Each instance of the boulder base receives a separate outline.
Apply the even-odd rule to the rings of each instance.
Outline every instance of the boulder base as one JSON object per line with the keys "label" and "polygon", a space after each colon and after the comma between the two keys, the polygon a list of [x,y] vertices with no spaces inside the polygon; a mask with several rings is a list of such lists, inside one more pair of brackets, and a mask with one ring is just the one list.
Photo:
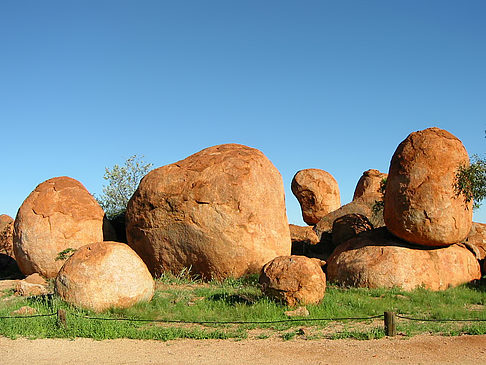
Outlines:
{"label": "boulder base", "polygon": [[146,266],[133,250],[125,244],[109,241],[87,244],[80,248],[68,259],[59,272],[55,282],[55,289],[62,299],[76,306],[99,312],[113,307],[118,308],[126,308],[142,301],[150,301],[154,293],[154,281]]}
{"label": "boulder base", "polygon": [[462,245],[458,244],[440,248],[425,248],[418,246],[413,246],[393,236],[383,227],[369,232],[365,232],[337,247],[327,263],[327,276],[329,281],[345,286],[375,288],[383,287],[387,288],[398,287],[404,290],[411,290],[422,286],[430,290],[442,290],[476,280],[481,278],[480,266],[473,254]]}
{"label": "boulder base", "polygon": [[386,188],[384,206],[384,217],[387,228],[396,236],[409,242],[427,246],[444,246],[463,241],[470,231],[472,222],[472,202],[466,204],[464,195],[458,195],[454,187],[458,170],[462,166],[469,165],[469,158],[466,150],[460,140],[448,132],[438,128],[430,128],[425,130],[412,133],[399,145],[392,158]]}
{"label": "boulder base", "polygon": [[317,259],[313,259],[301,256],[292,256],[279,256],[263,266],[259,281],[265,294],[274,299],[281,301],[290,306],[312,304],[317,304],[323,299],[326,287],[326,277],[321,267],[324,262]]}
{"label": "boulder base", "polygon": [[333,176],[324,170],[316,169],[305,169],[297,172],[292,180],[291,187],[292,191],[300,203],[302,211],[303,219],[307,224],[312,225],[318,223],[321,218],[340,207],[340,194],[338,185]]}
{"label": "boulder base", "polygon": [[289,228],[286,213],[283,183],[280,174],[270,161],[258,150],[243,145],[227,144],[208,148],[176,163],[153,170],[144,177],[128,205],[126,216],[128,243],[142,258],[153,275],[157,276],[166,271],[178,273],[185,268],[191,268],[191,272],[205,279],[235,277],[258,272],[265,263],[277,256],[290,254],[291,244]]}
{"label": "boulder base", "polygon": [[75,249],[86,244],[103,240],[104,211],[81,183],[69,177],[57,177],[41,183],[25,200],[19,210],[14,225],[14,251],[17,262],[24,275],[29,275],[37,272],[47,278],[55,277],[65,260],[56,260],[60,252],[68,248]]}

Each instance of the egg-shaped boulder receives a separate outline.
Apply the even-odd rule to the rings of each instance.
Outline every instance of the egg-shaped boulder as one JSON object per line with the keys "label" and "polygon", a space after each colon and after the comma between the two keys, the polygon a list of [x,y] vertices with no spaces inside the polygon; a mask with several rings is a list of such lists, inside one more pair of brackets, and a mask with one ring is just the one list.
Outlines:
{"label": "egg-shaped boulder", "polygon": [[55,292],[65,301],[75,306],[92,310],[98,312],[111,308],[127,308],[139,302],[150,301],[154,294],[155,284],[153,279],[145,264],[140,258],[130,247],[123,243],[104,241],[90,244],[80,247],[65,263],[57,275],[55,282]]}
{"label": "egg-shaped boulder", "polygon": [[459,139],[447,131],[437,128],[429,128],[424,130],[412,133],[399,145],[392,158],[386,185],[384,204],[384,218],[387,228],[396,236],[409,242],[427,246],[444,246],[460,242],[466,238],[471,228],[472,222],[472,202],[466,203],[464,195],[458,193],[455,188],[457,172],[461,166],[466,166],[470,163],[467,151]]}
{"label": "egg-shaped boulder", "polygon": [[19,209],[15,220],[13,244],[15,257],[22,272],[26,275],[38,273],[47,278],[54,278],[65,261],[59,254],[66,249],[75,249],[86,244],[103,240],[104,211],[93,197],[79,181],[68,177],[56,177],[39,184],[32,193],[28,196]]}
{"label": "egg-shaped boulder", "polygon": [[321,218],[340,207],[340,193],[338,183],[330,173],[320,169],[305,169],[297,172],[292,180],[291,187],[293,193],[300,203],[302,212],[303,219],[308,225],[313,225],[319,222]]}
{"label": "egg-shaped boulder", "polygon": [[476,280],[481,278],[480,265],[474,254],[461,244],[437,248],[428,248],[403,241],[389,233],[386,228],[382,227],[368,232],[364,232],[340,245],[336,249],[327,261],[327,279],[331,282],[344,286],[374,288],[391,288],[396,287],[406,290],[412,290],[419,287],[423,287],[430,290],[442,290]]}
{"label": "egg-shaped boulder", "polygon": [[128,244],[140,255],[153,275],[157,276],[166,271],[178,273],[185,268],[205,279],[235,277],[258,272],[265,263],[277,256],[290,254],[291,246],[290,233],[286,213],[283,182],[280,174],[273,164],[257,149],[235,144],[225,144],[205,149],[178,162],[153,170],[144,177],[128,204],[126,215]]}
{"label": "egg-shaped boulder", "polygon": [[264,265],[260,275],[259,282],[262,287],[264,294],[275,300],[280,301],[290,306],[313,304],[318,304],[323,298],[325,294],[326,284],[326,277],[321,266],[325,263],[318,259],[293,255],[277,257]]}
{"label": "egg-shaped boulder", "polygon": [[375,169],[371,169],[364,172],[358,182],[353,195],[353,200],[360,199],[373,200],[382,201],[383,199],[384,186],[385,186],[387,178],[387,174]]}

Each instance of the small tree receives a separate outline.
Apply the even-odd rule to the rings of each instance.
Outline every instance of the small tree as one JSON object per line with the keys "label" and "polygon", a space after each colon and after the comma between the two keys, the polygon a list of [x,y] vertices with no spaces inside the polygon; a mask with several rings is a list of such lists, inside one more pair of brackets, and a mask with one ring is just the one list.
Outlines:
{"label": "small tree", "polygon": [[140,181],[151,169],[153,164],[144,162],[141,157],[134,155],[125,161],[124,166],[115,165],[111,168],[105,168],[104,179],[108,181],[108,185],[103,186],[103,193],[96,199],[104,210],[108,218],[112,218],[125,212],[129,200],[137,188]]}
{"label": "small tree", "polygon": [[482,200],[486,198],[486,161],[484,158],[480,158],[478,155],[474,155],[471,159],[471,164],[468,166],[461,166],[456,174],[455,190],[458,195],[463,194],[467,204],[472,200],[474,201],[474,208],[478,208],[480,205]]}

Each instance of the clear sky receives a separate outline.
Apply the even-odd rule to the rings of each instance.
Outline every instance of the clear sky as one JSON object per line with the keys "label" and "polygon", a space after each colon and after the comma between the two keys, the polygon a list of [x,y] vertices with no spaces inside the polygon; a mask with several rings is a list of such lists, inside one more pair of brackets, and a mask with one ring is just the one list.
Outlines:
{"label": "clear sky", "polygon": [[[45,1],[1,0],[0,5],[0,112],[2,157],[0,187],[0,212],[14,217],[19,206],[37,184],[52,177],[66,175],[78,179],[94,194],[101,192],[105,167],[123,163],[132,154],[142,155],[157,167],[177,161],[206,147],[224,143],[239,143],[260,149],[281,172],[285,186],[289,222],[303,225],[299,204],[289,189],[292,177],[301,168],[321,168],[331,173],[339,183],[343,205],[351,200],[357,182],[363,171],[372,168],[387,172],[391,157],[398,144],[411,132],[433,126],[446,129],[462,140],[471,155],[486,152],[486,1],[408,0],[384,1],[260,1],[201,1],[125,0]],[[475,221],[486,222],[486,207],[475,213]]]}

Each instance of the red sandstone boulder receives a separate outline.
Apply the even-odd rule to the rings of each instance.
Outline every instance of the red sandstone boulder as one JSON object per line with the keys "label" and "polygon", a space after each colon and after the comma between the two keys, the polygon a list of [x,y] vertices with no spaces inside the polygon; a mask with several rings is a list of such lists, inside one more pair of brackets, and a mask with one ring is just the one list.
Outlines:
{"label": "red sandstone boulder", "polygon": [[363,232],[372,230],[374,228],[366,216],[359,214],[349,214],[338,218],[334,221],[332,231],[332,238],[333,246],[336,247]]}
{"label": "red sandstone boulder", "polygon": [[17,262],[21,270],[26,276],[36,272],[47,278],[55,277],[65,260],[56,260],[60,252],[68,248],[75,249],[89,243],[103,240],[103,230],[104,214],[103,210],[92,196],[80,182],[68,177],[57,177],[41,183],[26,199],[18,211],[14,226],[14,251]]}
{"label": "red sandstone boulder", "polygon": [[442,246],[460,242],[465,239],[470,230],[472,222],[472,202],[466,205],[464,196],[458,196],[454,188],[457,172],[460,166],[469,164],[468,154],[461,141],[447,131],[436,128],[430,128],[425,130],[412,133],[399,145],[392,158],[386,188],[384,206],[384,217],[386,225],[390,232],[406,241],[426,246]]}
{"label": "red sandstone boulder", "polygon": [[381,201],[383,200],[384,182],[387,178],[388,174],[379,171],[375,169],[372,169],[365,171],[359,180],[355,189],[353,200],[359,199],[376,200]]}
{"label": "red sandstone boulder", "polygon": [[150,301],[154,293],[155,285],[152,277],[145,264],[133,250],[126,244],[108,241],[87,244],[78,249],[65,263],[59,272],[55,282],[55,291],[63,300],[76,306],[99,312],[113,307],[118,308],[126,308],[142,301]]}
{"label": "red sandstone boulder", "polygon": [[274,299],[281,301],[289,306],[315,304],[319,303],[324,297],[326,286],[326,277],[321,267],[323,262],[317,259],[313,259],[301,256],[282,256],[276,258],[264,265],[260,275],[259,281],[265,294]]}
{"label": "red sandstone boulder", "polygon": [[458,244],[440,248],[425,248],[418,246],[413,246],[393,236],[383,227],[369,232],[365,232],[337,247],[327,262],[327,277],[329,281],[345,286],[375,288],[382,287],[387,288],[398,287],[404,290],[412,290],[421,286],[431,290],[442,290],[482,278],[479,263],[471,252],[462,245]]}
{"label": "red sandstone boulder", "polygon": [[147,265],[152,274],[157,276],[166,271],[178,273],[183,269],[190,267],[192,271],[205,279],[235,277],[258,272],[265,263],[277,256],[290,254],[291,244],[286,212],[282,178],[272,163],[259,150],[236,144],[227,144],[207,148],[179,162],[153,170],[144,177],[128,205],[126,216],[128,244],[137,252]]}
{"label": "red sandstone boulder", "polygon": [[471,229],[466,239],[463,243],[467,247],[473,252],[478,260],[483,260],[486,256],[486,224],[474,222],[473,221]]}
{"label": "red sandstone boulder", "polygon": [[300,203],[302,211],[303,219],[307,224],[312,225],[318,223],[320,219],[329,213],[337,209],[341,206],[339,188],[337,183],[333,176],[324,170],[316,169],[305,169],[296,173],[291,184],[292,191]]}
{"label": "red sandstone boulder", "polygon": [[2,214],[4,215],[0,215],[0,253],[5,254],[13,258],[13,230],[14,220],[10,216]]}

